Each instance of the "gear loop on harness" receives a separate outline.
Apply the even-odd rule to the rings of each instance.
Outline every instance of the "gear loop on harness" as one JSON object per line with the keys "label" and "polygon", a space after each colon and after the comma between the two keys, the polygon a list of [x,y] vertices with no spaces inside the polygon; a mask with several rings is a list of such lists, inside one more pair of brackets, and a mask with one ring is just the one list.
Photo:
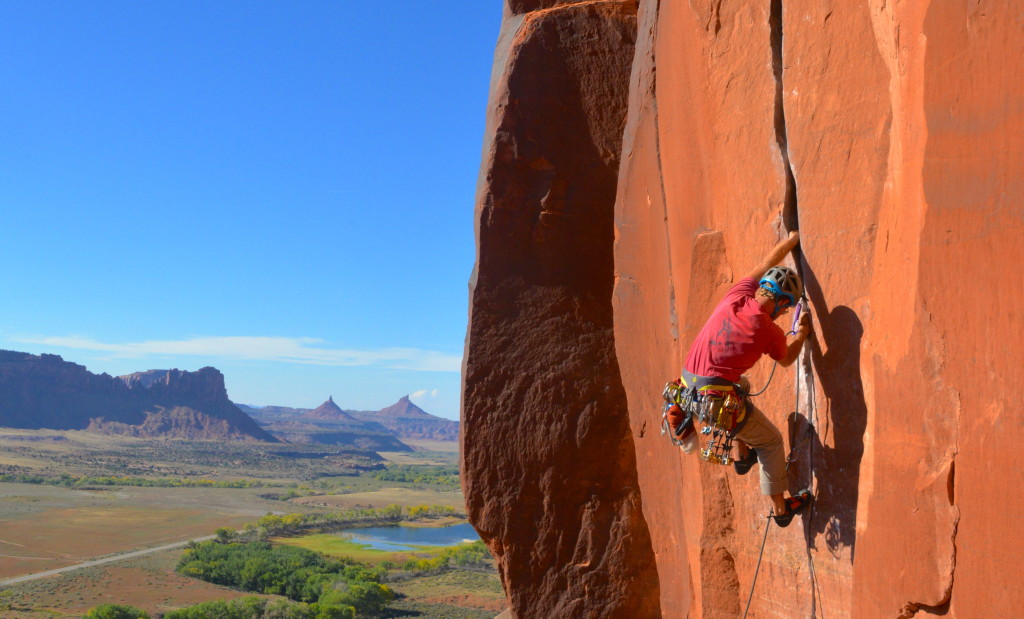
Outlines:
{"label": "gear loop on harness", "polygon": [[684,370],[680,379],[667,384],[663,392],[665,402],[661,433],[670,435],[674,444],[682,447],[688,453],[692,452],[698,442],[697,433],[706,439],[706,446],[699,452],[702,460],[724,465],[732,464],[732,441],[747,421],[748,403],[748,387],[744,379],[738,384],[723,378],[699,376]]}

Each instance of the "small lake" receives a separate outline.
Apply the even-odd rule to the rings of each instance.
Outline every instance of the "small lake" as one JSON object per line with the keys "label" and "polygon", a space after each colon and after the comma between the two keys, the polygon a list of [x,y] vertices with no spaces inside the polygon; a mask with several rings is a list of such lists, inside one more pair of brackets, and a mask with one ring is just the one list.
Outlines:
{"label": "small lake", "polygon": [[478,540],[479,536],[469,523],[464,523],[445,527],[410,527],[398,526],[359,528],[338,530],[333,533],[354,542],[364,544],[375,550],[388,551],[404,551],[415,550],[417,546],[450,546]]}

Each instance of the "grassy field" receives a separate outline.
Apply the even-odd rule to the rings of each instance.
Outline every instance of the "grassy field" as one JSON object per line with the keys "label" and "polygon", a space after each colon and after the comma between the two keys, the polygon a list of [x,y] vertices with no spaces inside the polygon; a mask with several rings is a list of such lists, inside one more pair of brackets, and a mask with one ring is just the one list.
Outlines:
{"label": "grassy field", "polygon": [[451,454],[457,457],[460,444],[456,441],[444,441],[424,439],[403,439],[403,442],[419,450],[429,452],[433,452]]}
{"label": "grassy field", "polygon": [[30,473],[51,476],[59,474],[99,476],[104,475],[223,480],[247,479],[273,484],[315,479],[324,475],[355,474],[359,471],[382,466],[383,459],[373,452],[329,446],[209,441],[156,440],[106,436],[81,431],[23,430],[0,428],[0,474]]}
{"label": "grassy field", "polygon": [[[324,508],[335,510],[359,508],[379,508],[394,504],[405,506],[422,505],[449,505],[464,513],[465,503],[461,491],[443,491],[402,487],[384,486],[371,491],[332,495],[320,495],[296,498],[288,503],[309,507]],[[396,482],[386,482],[391,485]]]}
{"label": "grassy field", "polygon": [[394,606],[398,608],[420,612],[419,619],[434,618],[454,619],[463,617],[467,619],[491,619],[506,608],[506,599],[497,574],[460,570],[455,570],[438,575],[418,577],[403,582],[391,583],[392,588],[407,598]]}
{"label": "grassy field", "polygon": [[253,490],[189,488],[131,488],[87,490],[26,484],[0,483],[0,579],[52,569],[115,553],[144,548],[211,534],[216,528],[224,526],[238,527],[271,511],[282,511],[282,504],[259,498]]}
{"label": "grassy field", "polygon": [[[238,528],[267,514],[310,513],[392,505],[448,505],[463,513],[464,500],[460,490],[440,490],[435,485],[376,480],[372,472],[383,465],[378,457],[336,449],[288,445],[200,443],[115,438],[82,432],[29,431],[0,428],[0,473],[42,475],[53,483],[61,474],[97,476],[139,476],[152,479],[260,480],[263,488],[153,487],[130,485],[65,487],[58,485],[0,482],[0,579],[38,572],[114,554],[212,534],[219,527]],[[170,550],[0,588],[0,618],[79,617],[88,609],[102,603],[131,604],[155,613],[214,599],[236,598],[246,594],[178,575],[173,571],[182,550]],[[396,603],[396,616],[491,618],[504,607],[504,597],[495,575],[457,570],[446,575],[414,578],[393,585],[408,596]],[[328,541],[312,536],[297,544],[375,564],[388,560],[399,564],[407,554],[370,551],[331,535]],[[457,444],[413,440],[420,452],[387,454],[395,463],[451,467],[457,460]],[[318,495],[280,500],[289,492]],[[428,556],[439,551],[426,550],[418,555]]]}
{"label": "grassy field", "polygon": [[403,439],[405,443],[415,448],[415,452],[380,452],[380,455],[390,462],[397,464],[428,465],[436,465],[453,464],[458,465],[458,442]]}
{"label": "grassy field", "polygon": [[206,601],[241,597],[248,594],[179,575],[173,570],[181,554],[181,550],[161,552],[109,565],[84,569],[35,581],[12,585],[0,590],[9,592],[7,602],[12,607],[0,611],[0,615],[6,619],[35,619],[43,617],[81,617],[89,608],[106,603],[129,604],[152,612],[162,612]]}

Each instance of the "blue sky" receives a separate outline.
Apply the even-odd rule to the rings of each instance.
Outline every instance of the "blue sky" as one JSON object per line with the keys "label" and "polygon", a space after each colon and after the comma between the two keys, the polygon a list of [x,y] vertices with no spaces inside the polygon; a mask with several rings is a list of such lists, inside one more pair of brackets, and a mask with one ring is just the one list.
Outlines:
{"label": "blue sky", "polygon": [[135,1],[7,2],[0,6],[0,230],[0,348],[61,355],[92,370],[116,375],[145,369],[218,367],[225,375],[230,398],[242,403],[315,406],[332,394],[343,408],[378,409],[409,393],[430,413],[458,418],[460,362],[467,320],[467,284],[474,258],[472,215],[492,57],[503,9],[501,0],[473,0],[453,10],[422,2],[144,2]]}

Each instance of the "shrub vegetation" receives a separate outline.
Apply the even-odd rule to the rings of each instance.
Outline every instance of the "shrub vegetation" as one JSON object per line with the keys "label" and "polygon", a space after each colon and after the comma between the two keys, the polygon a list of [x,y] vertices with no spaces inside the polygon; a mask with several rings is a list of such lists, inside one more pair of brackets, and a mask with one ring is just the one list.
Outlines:
{"label": "shrub vegetation", "polygon": [[403,465],[389,465],[385,469],[372,472],[370,476],[382,481],[389,481],[427,485],[439,487],[446,489],[458,489],[460,485],[457,466]]}
{"label": "shrub vegetation", "polygon": [[299,603],[281,599],[273,600],[252,596],[229,601],[219,600],[202,603],[194,606],[169,612],[164,615],[164,619],[352,619],[356,616],[354,607],[327,603]]}
{"label": "shrub vegetation", "polygon": [[316,602],[328,606],[346,606],[354,608],[361,614],[371,615],[383,608],[394,598],[394,592],[381,582],[386,572],[381,568],[371,569],[347,560],[329,558],[319,553],[291,546],[272,546],[267,542],[223,543],[209,541],[192,545],[183,555],[177,567],[179,573],[209,582],[252,592],[281,595],[297,602],[311,603]]}
{"label": "shrub vegetation", "polygon": [[102,604],[91,609],[84,615],[84,619],[149,619],[150,617],[146,612],[133,606],[117,604]]}

